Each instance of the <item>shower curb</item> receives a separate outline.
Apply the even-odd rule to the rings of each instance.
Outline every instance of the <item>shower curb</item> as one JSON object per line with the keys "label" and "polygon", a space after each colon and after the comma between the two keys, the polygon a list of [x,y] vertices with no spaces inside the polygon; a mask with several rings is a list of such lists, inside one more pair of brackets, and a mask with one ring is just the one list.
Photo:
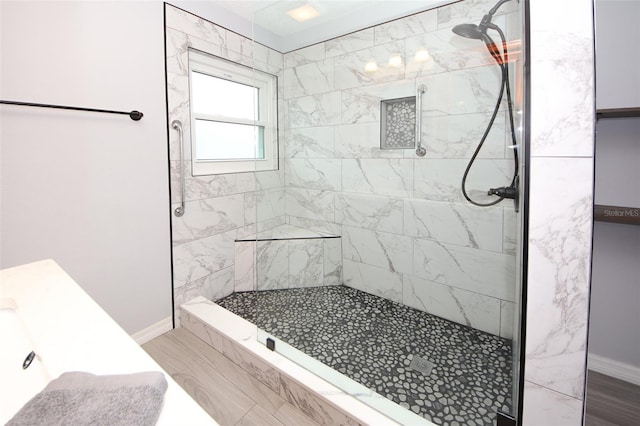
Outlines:
{"label": "shower curb", "polygon": [[[300,410],[310,418],[321,425],[398,425],[398,423],[294,363],[280,354],[270,351],[257,341],[255,326],[247,321],[204,298],[198,297],[180,307],[181,326],[224,355],[248,373]],[[311,387],[308,382],[320,383],[324,381],[321,392]],[[233,327],[229,327],[231,321],[235,323]]]}

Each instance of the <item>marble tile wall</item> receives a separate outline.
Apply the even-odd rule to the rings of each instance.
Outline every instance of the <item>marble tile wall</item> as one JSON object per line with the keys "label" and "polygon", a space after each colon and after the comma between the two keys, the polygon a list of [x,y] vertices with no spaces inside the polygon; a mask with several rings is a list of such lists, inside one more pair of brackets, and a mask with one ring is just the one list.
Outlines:
{"label": "marble tile wall", "polygon": [[592,227],[595,100],[594,96],[594,35],[593,4],[592,0],[570,0],[563,2],[530,2],[531,88],[531,166],[527,317],[524,405],[524,419],[527,425],[582,425],[583,417]]}
{"label": "marble tile wall", "polygon": [[[477,19],[494,4],[491,0],[469,1],[431,10],[284,54],[285,146],[286,222],[320,230],[337,227],[342,239],[343,278],[347,285],[498,335],[511,337],[515,292],[515,214],[510,203],[483,209],[468,204],[458,189],[465,167],[483,133],[495,105],[501,74],[483,44],[454,35],[452,25]],[[423,159],[415,156],[413,149],[380,149],[380,100],[415,96],[416,87],[421,84],[428,86],[424,98],[422,135],[428,153]],[[473,197],[485,202],[488,187],[509,185],[513,172],[513,159],[505,133],[506,114],[503,106],[469,177],[469,189]],[[517,5],[506,5],[494,19],[504,29],[508,13],[517,11]],[[396,65],[389,65],[389,58],[396,57]]]}
{"label": "marble tile wall", "polygon": [[[273,171],[205,176],[192,176],[189,160],[180,163],[179,142],[175,130],[170,131],[170,147],[172,210],[180,204],[181,190],[179,172],[181,168],[186,178],[185,197],[185,213],[183,217],[172,216],[172,231],[175,307],[199,295],[213,300],[223,297],[234,291],[235,281],[234,255],[235,239],[263,229],[279,226],[285,222],[285,177],[282,169]],[[184,129],[185,159],[190,158],[190,135],[188,69],[187,48],[193,48],[277,75],[282,81],[283,65],[283,55],[217,25],[165,3],[166,19],[167,68],[169,121],[180,120]]]}

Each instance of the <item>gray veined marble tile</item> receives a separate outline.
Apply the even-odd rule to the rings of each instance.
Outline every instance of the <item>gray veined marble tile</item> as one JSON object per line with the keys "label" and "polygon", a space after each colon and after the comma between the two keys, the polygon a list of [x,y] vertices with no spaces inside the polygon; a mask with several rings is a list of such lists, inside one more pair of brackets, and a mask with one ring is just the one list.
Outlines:
{"label": "gray veined marble tile", "polygon": [[319,43],[317,44],[300,49],[284,54],[284,67],[289,68],[313,62],[320,61],[325,59],[325,43]]}
{"label": "gray veined marble tile", "polygon": [[281,188],[269,190],[244,193],[244,200],[245,204],[244,211],[244,220],[245,224],[249,224],[262,222],[285,215],[285,190]]}
{"label": "gray veined marble tile", "polygon": [[323,239],[306,239],[285,241],[289,251],[288,255],[289,259],[289,276],[288,281],[289,283],[288,288],[314,287],[323,285],[324,279],[324,261]]}
{"label": "gray veined marble tile", "polygon": [[373,28],[369,28],[329,40],[324,43],[325,49],[325,54],[327,58],[341,55],[353,52],[373,46],[374,40],[374,32]]}
{"label": "gray veined marble tile", "polygon": [[333,59],[327,59],[290,68],[284,69],[284,79],[283,83],[284,89],[284,98],[287,99],[327,92],[334,90],[334,69]]}
{"label": "gray veined marble tile", "polygon": [[[463,203],[468,203],[461,192],[461,181],[468,163],[467,159],[430,159],[424,158],[415,161],[415,182],[414,197],[434,201],[447,201]],[[495,201],[496,197],[487,195],[489,188],[508,186],[513,178],[514,164],[512,160],[476,159],[467,177],[466,190],[471,199],[480,203],[487,203]],[[504,200],[501,205],[507,206],[511,200]]]}
{"label": "gray veined marble tile", "polygon": [[[438,28],[452,27],[458,24],[478,21],[497,3],[493,0],[467,0],[463,2],[458,2],[437,9],[438,13]],[[512,12],[518,10],[518,3],[512,1],[504,4],[495,15],[497,17],[504,13]]]}
{"label": "gray veined marble tile", "polygon": [[380,122],[368,122],[364,123],[341,125],[335,127],[335,158],[403,158],[403,150],[399,149],[385,150],[380,149]]}
{"label": "gray veined marble tile", "polygon": [[234,259],[234,241],[236,237],[236,233],[235,230],[223,233],[185,243],[174,247],[173,253],[174,271],[174,287],[177,288],[211,274],[233,265]]}
{"label": "gray veined marble tile", "polygon": [[185,206],[185,214],[181,217],[172,216],[173,244],[178,245],[191,241],[203,238],[235,229],[244,226],[244,194],[235,195],[219,197],[187,202]]}
{"label": "gray veined marble tile", "polygon": [[[432,159],[439,158],[447,159],[458,158],[471,158],[480,142],[489,122],[491,117],[491,113],[459,114],[453,115],[429,116],[426,112],[423,117],[422,136],[422,141],[427,151],[427,156]],[[505,144],[506,134],[505,112],[500,112],[497,116],[477,158],[485,158],[498,159],[505,158]]]}
{"label": "gray veined marble tile", "polygon": [[[527,357],[526,379],[546,387],[579,398],[583,396],[588,313],[592,219],[592,196],[593,166],[591,158],[534,158],[531,163],[531,172],[544,171],[532,184],[530,193],[529,278],[537,286],[529,289],[527,299],[529,317],[526,337]],[[539,312],[545,312],[543,321]]]}
{"label": "gray veined marble tile", "polygon": [[251,291],[256,290],[255,261],[256,263],[256,241],[246,241],[244,242],[235,242],[234,247],[234,291],[236,292]]}
{"label": "gray veined marble tile", "polygon": [[440,243],[434,241],[415,238],[414,243],[414,270],[412,275],[432,281],[492,297],[509,301],[513,301],[515,296],[515,257],[501,253]]}
{"label": "gray veined marble tile", "polygon": [[341,106],[341,123],[346,124],[374,122],[379,124],[380,118],[380,101],[386,99],[392,99],[413,96],[415,96],[415,83],[411,80],[401,80],[397,81],[349,89],[342,91]]}
{"label": "gray veined marble tile", "polygon": [[342,161],[342,187],[344,192],[402,197],[410,197],[413,193],[413,160],[405,159],[364,159],[352,160],[346,159]]}
{"label": "gray veined marble tile", "polygon": [[288,248],[284,241],[279,241],[257,241],[256,246],[257,261],[255,268],[256,270],[257,290],[268,290],[289,288],[289,263]]}
{"label": "gray veined marble tile", "polygon": [[342,243],[341,238],[330,238],[322,240],[323,248],[323,272],[324,276],[323,285],[338,285],[343,283],[342,269]]}
{"label": "gray veined marble tile", "polygon": [[[334,84],[336,89],[345,89],[405,79],[405,65],[406,63],[404,42],[392,42],[389,43],[350,53],[335,58],[334,68],[335,78]],[[375,63],[375,67],[371,66]]]}
{"label": "gray veined marble tile", "polygon": [[408,274],[413,272],[413,254],[412,239],[401,235],[379,232],[372,230],[347,226],[343,226],[342,242],[343,246],[343,257],[350,260],[382,268],[395,273],[406,273]]}
{"label": "gray veined marble tile", "polygon": [[502,252],[503,238],[503,207],[484,208],[462,203],[436,202],[423,200],[407,199],[404,203],[404,234],[410,236],[424,238],[446,243],[498,252]]}
{"label": "gray veined marble tile", "polygon": [[227,31],[223,28],[218,26],[195,15],[169,5],[166,8],[166,26],[182,32],[187,33],[213,44],[220,46],[225,46],[226,35]]}
{"label": "gray veined marble tile", "polygon": [[402,274],[388,271],[387,269],[352,261],[348,259],[344,259],[343,267],[344,281],[346,285],[368,293],[373,294],[402,304]]}
{"label": "gray veined marble tile", "polygon": [[518,229],[518,223],[516,222],[520,220],[520,215],[517,214],[514,209],[510,208],[505,208],[504,213],[504,227],[503,234],[504,238],[503,245],[503,252],[508,254],[515,255],[518,247],[517,241],[518,237],[517,233]]}
{"label": "gray veined marble tile", "polygon": [[234,292],[234,273],[233,266],[231,266],[196,280],[176,289],[174,295],[175,301],[175,305],[178,306],[200,296],[204,297],[209,300],[216,300],[228,296]]}
{"label": "gray veined marble tile", "polygon": [[381,196],[373,196],[342,193],[337,195],[336,200],[336,222],[344,225],[361,227],[369,229],[398,234],[403,234],[403,219],[404,203],[401,198],[392,198]]}
{"label": "gray veined marble tile", "polygon": [[545,426],[550,424],[559,425],[582,425],[584,407],[581,399],[571,397],[554,391],[525,380],[525,395],[523,411],[523,423],[528,425],[537,426]]}
{"label": "gray veined marble tile", "polygon": [[470,291],[464,290],[408,275],[403,275],[403,303],[409,306],[455,322],[469,326],[495,335],[499,335],[500,325],[500,300]]}
{"label": "gray veined marble tile", "polygon": [[337,159],[290,159],[286,161],[286,178],[287,186],[313,189],[339,191],[341,190],[341,160]]}
{"label": "gray veined marble tile", "polygon": [[341,225],[333,221],[325,221],[295,216],[287,216],[288,223],[291,225],[300,227],[319,232],[319,233],[339,236],[341,233]]}
{"label": "gray veined marble tile", "polygon": [[437,29],[437,10],[434,9],[399,19],[394,20],[384,24],[379,25],[374,28],[375,44],[382,44],[398,40],[403,40],[419,34],[430,32]]}
{"label": "gray veined marble tile", "polygon": [[326,127],[318,127],[291,129],[288,132],[288,139],[285,147],[287,158],[334,158],[334,127],[324,126]]}
{"label": "gray veined marble tile", "polygon": [[297,216],[302,218],[318,220],[328,222],[334,222],[335,218],[335,192],[331,191],[297,188],[290,187],[286,189],[286,212],[288,215]]}
{"label": "gray veined marble tile", "polygon": [[514,331],[516,328],[516,304],[514,303],[502,300],[500,303],[500,331],[499,335],[504,338],[510,339],[514,339]]}
{"label": "gray veined marble tile", "polygon": [[291,99],[287,101],[290,124],[290,128],[311,127],[333,125],[338,124],[340,120],[340,112],[341,92],[330,92],[327,93]]}
{"label": "gray veined marble tile", "polygon": [[423,110],[428,115],[432,116],[454,114],[462,114],[484,112],[492,112],[498,98],[501,80],[501,74],[498,67],[491,65],[430,75],[418,78],[416,83],[425,85],[427,89],[423,98]]}

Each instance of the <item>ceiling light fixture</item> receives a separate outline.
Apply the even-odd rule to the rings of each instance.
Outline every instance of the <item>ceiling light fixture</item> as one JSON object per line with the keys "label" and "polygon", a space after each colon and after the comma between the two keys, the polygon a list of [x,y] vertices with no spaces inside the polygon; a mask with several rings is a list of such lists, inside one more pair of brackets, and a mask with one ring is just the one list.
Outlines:
{"label": "ceiling light fixture", "polygon": [[304,22],[319,16],[320,13],[313,7],[309,4],[290,10],[285,13],[292,18],[299,22]]}
{"label": "ceiling light fixture", "polygon": [[389,65],[393,67],[401,67],[403,63],[402,57],[398,54],[393,54],[389,59]]}

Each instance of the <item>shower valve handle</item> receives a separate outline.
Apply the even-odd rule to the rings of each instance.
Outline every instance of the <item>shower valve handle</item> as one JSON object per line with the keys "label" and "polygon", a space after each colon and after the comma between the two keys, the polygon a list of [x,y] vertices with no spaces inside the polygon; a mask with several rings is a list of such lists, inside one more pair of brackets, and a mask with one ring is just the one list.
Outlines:
{"label": "shower valve handle", "polygon": [[492,188],[488,191],[488,195],[495,195],[501,197],[501,198],[514,199],[516,198],[516,189],[512,186],[507,187]]}

